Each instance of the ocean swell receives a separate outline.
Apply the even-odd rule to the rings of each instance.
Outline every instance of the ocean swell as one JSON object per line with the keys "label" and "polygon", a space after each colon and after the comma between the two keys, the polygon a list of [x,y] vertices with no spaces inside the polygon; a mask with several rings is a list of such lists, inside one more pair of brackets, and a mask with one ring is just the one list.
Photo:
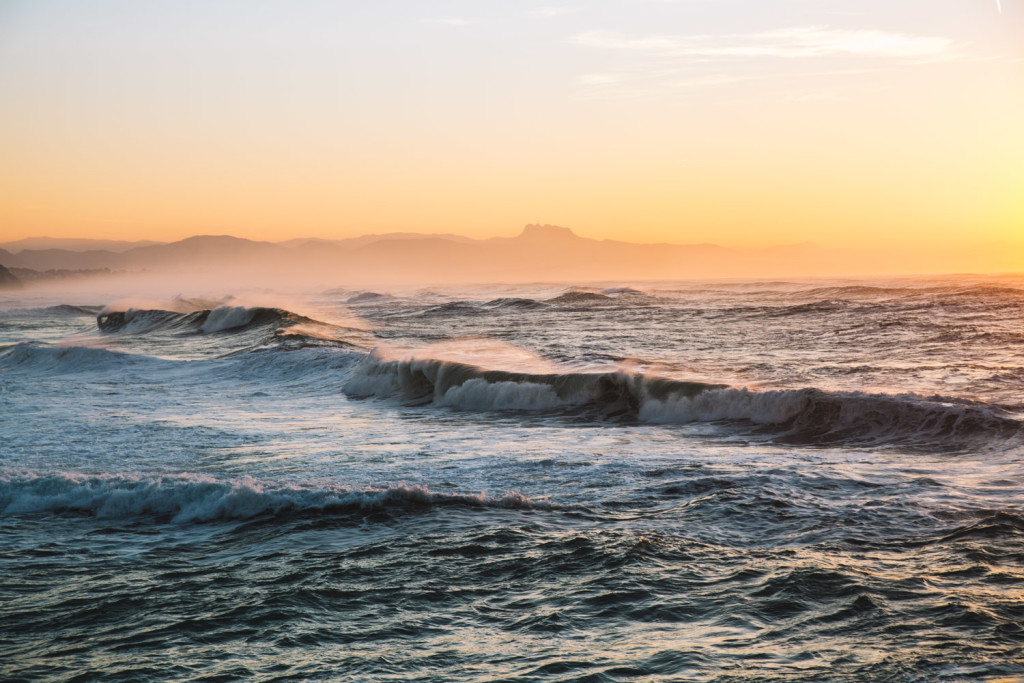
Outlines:
{"label": "ocean swell", "polygon": [[1019,438],[1024,432],[1024,424],[1000,408],[983,403],[909,394],[899,395],[871,394],[856,392],[828,392],[811,388],[757,392],[746,389],[729,388],[711,391],[695,397],[674,397],[668,400],[655,399],[645,403],[640,414],[642,420],[661,423],[683,423],[697,421],[744,420],[767,428],[781,440],[805,445],[831,445],[835,444],[869,446],[895,443],[928,449],[957,450],[985,443],[996,444]]}
{"label": "ocean swell", "polygon": [[23,342],[14,345],[0,353],[0,369],[42,373],[51,372],[60,373],[97,372],[116,371],[130,365],[145,363],[155,364],[159,363],[170,364],[175,362],[152,357],[99,348],[83,346],[52,346],[29,342]]}
{"label": "ocean swell", "polygon": [[433,492],[423,486],[402,485],[359,488],[340,486],[289,486],[246,479],[222,480],[200,475],[187,475],[149,477],[125,475],[85,475],[69,473],[0,476],[0,517],[48,514],[75,515],[114,520],[149,518],[171,523],[187,523],[319,515],[390,513],[449,506],[477,508],[550,509],[550,505],[511,491],[495,498],[480,494]]}

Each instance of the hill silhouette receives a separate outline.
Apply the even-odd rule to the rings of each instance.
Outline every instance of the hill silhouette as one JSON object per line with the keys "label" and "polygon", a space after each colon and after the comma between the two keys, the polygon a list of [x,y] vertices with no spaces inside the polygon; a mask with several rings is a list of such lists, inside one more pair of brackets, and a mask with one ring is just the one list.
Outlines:
{"label": "hill silhouette", "polygon": [[0,289],[21,289],[23,286],[22,282],[4,266],[0,264]]}
{"label": "hill silhouette", "polygon": [[125,250],[22,249],[16,253],[0,250],[0,258],[8,267],[43,270],[105,269],[139,273],[209,273],[265,279],[284,277],[304,281],[363,283],[424,283],[601,280],[644,280],[734,277],[827,276],[861,273],[928,272],[927,265],[901,257],[863,254],[824,248],[808,243],[767,248],[729,248],[712,244],[647,244],[582,237],[562,226],[530,224],[514,237],[475,239],[453,235],[382,234],[339,240],[301,238],[279,243],[252,240],[226,235],[198,235],[172,243],[139,245]]}

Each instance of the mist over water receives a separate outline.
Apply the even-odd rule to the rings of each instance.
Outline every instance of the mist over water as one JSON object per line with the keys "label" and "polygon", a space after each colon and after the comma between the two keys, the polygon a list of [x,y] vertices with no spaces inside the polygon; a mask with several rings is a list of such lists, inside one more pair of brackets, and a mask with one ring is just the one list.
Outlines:
{"label": "mist over water", "polygon": [[72,292],[50,287],[0,295],[0,677],[16,680],[290,680],[323,679],[392,680],[997,681],[1024,678],[1024,522],[1020,494],[1024,480],[1024,278],[573,283],[385,289],[178,290],[109,279]]}

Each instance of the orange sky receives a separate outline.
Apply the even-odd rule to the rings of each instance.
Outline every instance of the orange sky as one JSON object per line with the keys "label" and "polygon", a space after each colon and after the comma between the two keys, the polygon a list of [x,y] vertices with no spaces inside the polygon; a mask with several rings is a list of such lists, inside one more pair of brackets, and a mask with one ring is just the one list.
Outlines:
{"label": "orange sky", "polygon": [[852,248],[1010,244],[1024,245],[1024,3],[1007,1],[1002,8],[957,0],[905,3],[780,1],[769,8],[748,1],[631,3],[602,0],[574,7],[394,1],[356,10],[333,3],[90,3],[43,1],[6,3],[0,13],[0,241],[36,236],[172,240],[199,233],[228,233],[260,240],[307,236],[335,238],[384,231],[453,232],[478,237],[515,234],[527,221],[566,225],[588,237],[750,246],[808,241]]}

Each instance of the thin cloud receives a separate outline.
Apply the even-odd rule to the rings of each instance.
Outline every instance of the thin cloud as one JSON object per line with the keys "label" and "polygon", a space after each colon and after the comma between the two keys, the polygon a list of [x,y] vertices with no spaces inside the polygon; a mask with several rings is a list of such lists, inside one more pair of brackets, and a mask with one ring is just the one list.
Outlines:
{"label": "thin cloud", "polygon": [[537,9],[532,12],[533,16],[541,18],[552,18],[570,15],[580,11],[579,7],[561,6],[546,6]]}
{"label": "thin cloud", "polygon": [[722,73],[714,73],[702,74],[682,71],[677,69],[623,70],[612,72],[598,72],[583,74],[577,78],[577,96],[585,99],[634,98],[664,97],[672,93],[682,93],[693,90],[722,87],[754,80],[754,76]]}
{"label": "thin cloud", "polygon": [[[659,89],[670,88],[698,88],[731,84],[751,80],[750,76],[738,76],[726,74],[717,74],[695,75],[686,76],[671,72],[663,73],[648,74],[649,78],[657,84]],[[589,87],[620,86],[636,80],[635,75],[628,74],[621,72],[600,72],[581,75],[578,79],[578,85]]]}
{"label": "thin cloud", "polygon": [[591,31],[577,35],[572,41],[578,45],[661,56],[680,56],[709,59],[718,58],[770,57],[791,59],[843,55],[903,58],[934,58],[949,52],[953,47],[953,41],[942,37],[920,36],[872,30],[851,30],[835,29],[823,26],[809,26],[746,34],[704,35],[662,35],[633,37],[610,31]]}
{"label": "thin cloud", "polygon": [[471,19],[457,18],[438,18],[436,19],[421,19],[420,22],[426,24],[431,24],[455,26],[468,26],[477,24],[479,22]]}

